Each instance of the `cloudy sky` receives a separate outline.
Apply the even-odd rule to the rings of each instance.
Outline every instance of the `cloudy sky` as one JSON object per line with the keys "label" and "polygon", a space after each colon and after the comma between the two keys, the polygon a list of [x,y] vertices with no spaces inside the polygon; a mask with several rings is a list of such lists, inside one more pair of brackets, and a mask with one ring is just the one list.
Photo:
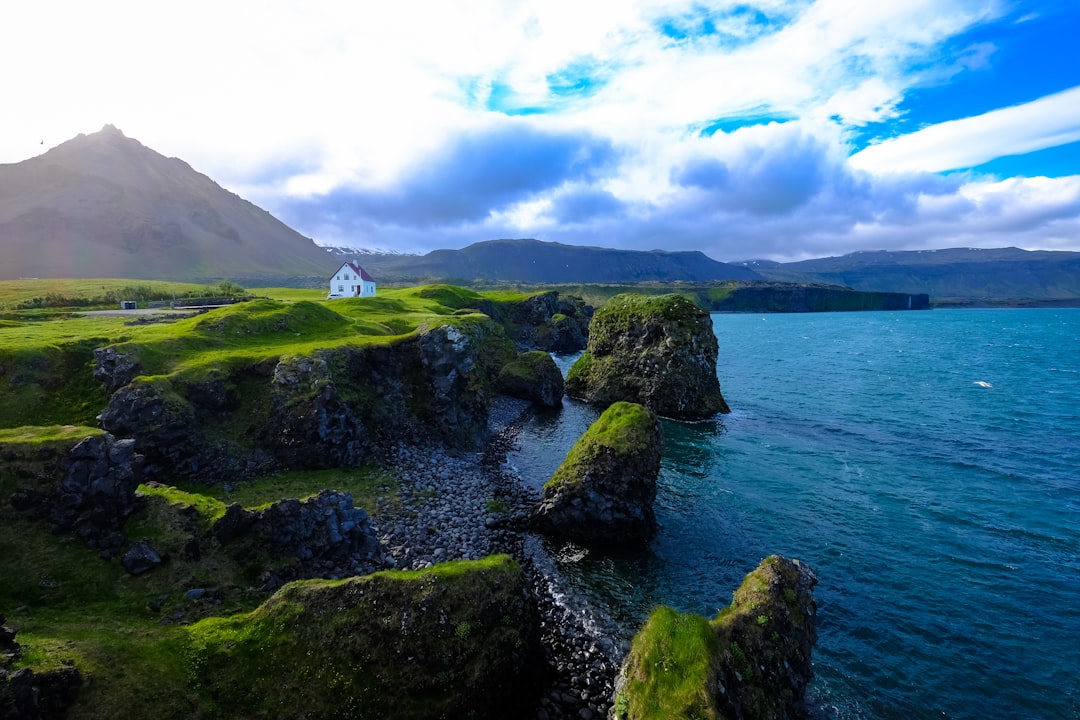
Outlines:
{"label": "cloudy sky", "polygon": [[177,3],[41,0],[6,6],[0,26],[0,163],[17,162],[108,123],[165,155],[176,156],[320,242],[417,252],[503,237],[530,237],[567,243],[639,249],[698,249],[721,261],[763,258],[794,260],[863,250],[1009,246],[1080,251],[1080,4],[1072,0],[609,0],[434,0],[430,2],[204,1]]}

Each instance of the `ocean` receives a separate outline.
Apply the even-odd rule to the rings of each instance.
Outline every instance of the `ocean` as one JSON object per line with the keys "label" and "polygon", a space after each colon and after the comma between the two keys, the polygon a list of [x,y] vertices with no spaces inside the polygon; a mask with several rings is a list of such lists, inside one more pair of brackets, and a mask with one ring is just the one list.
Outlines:
{"label": "ocean", "polygon": [[[666,450],[658,483],[657,515],[661,528],[647,549],[630,552],[556,552],[573,588],[611,616],[628,637],[640,626],[652,608],[661,604],[711,617],[727,604],[742,578],[766,555],[777,553],[806,562],[817,572],[818,640],[808,701],[816,718],[1080,718],[1080,309],[959,310],[801,314],[714,314],[719,347],[718,377],[732,413],[704,423],[664,422]],[[566,399],[562,409],[531,420],[508,459],[526,483],[540,487],[598,412],[585,404]],[[564,371],[575,357],[560,357]]]}

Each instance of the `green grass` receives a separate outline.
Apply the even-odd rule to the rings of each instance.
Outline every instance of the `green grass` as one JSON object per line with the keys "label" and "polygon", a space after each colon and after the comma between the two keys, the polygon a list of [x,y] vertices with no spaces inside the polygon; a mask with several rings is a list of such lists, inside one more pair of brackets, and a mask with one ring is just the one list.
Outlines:
{"label": "green grass", "polygon": [[211,487],[193,486],[175,492],[185,492],[211,499],[220,505],[222,514],[226,504],[237,503],[248,509],[259,509],[285,498],[307,499],[325,489],[347,492],[352,495],[354,506],[362,508],[374,517],[377,513],[378,500],[392,504],[399,503],[397,493],[399,486],[397,479],[383,471],[372,468],[345,468],[339,469],[283,472],[279,474],[250,481],[216,485]]}
{"label": "green grass", "polygon": [[522,582],[521,570],[508,556],[494,556],[484,560],[444,563],[420,571],[389,571],[339,581],[313,580],[290,583],[253,611],[226,617],[208,618],[187,627],[193,684],[219,707],[209,717],[297,717],[299,707],[307,717],[377,718],[462,717],[478,699],[475,689],[491,681],[484,675],[495,669],[512,677],[520,657],[520,618],[514,612]]}
{"label": "green grass", "polygon": [[224,307],[173,322],[131,326],[121,317],[87,317],[68,313],[46,320],[14,321],[0,325],[0,381],[6,385],[7,398],[0,405],[0,428],[53,424],[92,424],[107,400],[103,391],[91,375],[94,348],[109,345],[137,360],[143,376],[171,376],[187,382],[201,380],[214,372],[239,373],[263,361],[307,355],[326,348],[389,342],[417,331],[421,326],[450,323],[463,324],[479,317],[461,306],[477,304],[484,298],[475,292],[446,286],[388,290],[378,297],[315,301],[295,298],[288,302],[265,299]]}
{"label": "green grass", "polygon": [[[169,559],[160,567],[134,578],[123,571],[117,558],[106,559],[69,536],[52,534],[49,524],[14,511],[8,497],[19,488],[50,489],[56,480],[62,454],[85,436],[99,433],[95,418],[108,400],[92,373],[94,348],[112,344],[138,361],[142,382],[160,383],[170,398],[187,384],[216,378],[235,388],[241,403],[236,416],[263,417],[270,409],[253,405],[254,387],[266,387],[265,363],[344,346],[392,342],[425,326],[488,322],[471,310],[492,297],[440,286],[382,291],[378,297],[328,301],[297,292],[226,307],[170,323],[128,326],[125,318],[19,312],[0,322],[0,445],[0,609],[17,632],[25,654],[20,666],[43,671],[73,660],[86,680],[71,718],[176,718],[229,716],[205,685],[196,684],[190,632],[170,623],[250,613],[265,596],[253,590],[262,571],[273,568],[255,547],[244,557],[218,545],[208,530],[231,501],[255,509],[285,498],[306,498],[328,488],[347,492],[372,516],[398,503],[396,478],[367,468],[284,473],[256,480],[205,487],[141,486],[141,510],[128,520],[122,532],[131,540],[146,539]],[[455,642],[481,643],[485,619],[469,615],[465,603],[448,631]],[[80,289],[67,280],[56,285],[4,286],[4,302],[18,302],[29,292],[96,292],[109,284]],[[216,588],[221,605],[187,602],[184,591],[193,588]],[[450,565],[413,581],[444,580],[469,569]],[[202,427],[227,440],[230,427],[217,427],[211,417]],[[470,629],[467,639],[454,636],[454,628],[465,622]],[[296,710],[292,698],[281,696],[288,710]],[[446,667],[446,677],[456,676],[456,666]],[[497,293],[500,302],[514,294]]]}
{"label": "green grass", "polygon": [[634,640],[634,650],[627,671],[627,686],[616,700],[618,720],[636,720],[670,718],[714,719],[720,716],[708,694],[715,669],[713,663],[720,650],[720,642],[707,619],[697,615],[678,612],[666,606],[655,610]]}
{"label": "green grass", "polygon": [[0,281],[0,309],[10,310],[35,298],[61,298],[91,300],[135,289],[148,291],[148,295],[164,300],[170,300],[175,296],[204,296],[213,289],[203,285],[164,281],[148,281],[125,279],[22,279]]}
{"label": "green grass", "polygon": [[66,443],[73,441],[77,442],[87,437],[102,435],[104,431],[97,427],[70,425],[53,425],[49,426],[23,426],[16,428],[10,428],[0,429],[0,445],[11,443],[23,443],[34,444],[58,442]]}
{"label": "green grass", "polygon": [[568,452],[565,460],[547,482],[545,488],[558,486],[571,487],[580,483],[585,475],[585,469],[593,457],[609,448],[619,453],[631,453],[641,451],[653,440],[656,420],[648,409],[637,403],[619,401],[609,406],[575,443]]}

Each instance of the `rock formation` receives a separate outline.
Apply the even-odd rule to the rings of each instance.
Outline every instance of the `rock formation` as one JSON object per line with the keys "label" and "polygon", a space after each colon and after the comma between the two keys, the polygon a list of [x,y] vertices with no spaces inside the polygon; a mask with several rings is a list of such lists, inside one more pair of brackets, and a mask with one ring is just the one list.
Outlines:
{"label": "rock formation", "polygon": [[494,321],[484,318],[421,328],[416,334],[383,344],[338,347],[300,356],[223,367],[197,380],[178,376],[129,379],[133,362],[103,350],[97,353],[96,375],[108,389],[128,378],[129,382],[113,392],[99,418],[102,427],[118,437],[133,438],[138,452],[145,456],[147,476],[164,480],[191,478],[206,482],[269,473],[281,468],[317,468],[357,466],[369,460],[375,449],[405,437],[460,448],[477,448],[486,438],[488,409],[498,368],[514,355],[512,344]]}
{"label": "rock formation", "polygon": [[386,555],[366,512],[354,506],[352,495],[346,492],[324,490],[317,495],[306,500],[284,499],[261,510],[246,510],[236,504],[229,505],[225,513],[212,527],[212,533],[222,545],[245,545],[265,552],[276,566],[281,559],[294,559],[294,564],[266,577],[266,585],[278,587],[282,578],[339,577],[369,573],[384,568]]}
{"label": "rock formation", "polygon": [[225,715],[274,718],[296,717],[296,708],[304,708],[309,717],[400,718],[501,718],[530,716],[536,700],[538,669],[538,619],[524,570],[507,556],[494,556],[485,560],[444,563],[422,571],[390,571],[338,581],[306,581],[287,585],[250,614],[205,620],[189,627],[193,665],[200,683]]}
{"label": "rock formation", "polygon": [[606,544],[641,541],[651,536],[656,524],[653,506],[663,446],[661,426],[655,415],[642,405],[618,401],[611,405],[572,447],[563,463],[544,487],[541,501],[534,515],[535,523],[544,531],[569,538],[583,544]]}
{"label": "rock formation", "polygon": [[804,693],[812,676],[811,655],[816,639],[816,605],[811,591],[818,580],[809,566],[774,554],[764,559],[735,592],[732,603],[713,620],[663,607],[656,610],[634,639],[618,681],[613,713],[616,720],[632,720],[657,717],[682,718],[785,720],[806,716]]}
{"label": "rock formation", "polygon": [[5,618],[0,614],[0,718],[7,720],[37,720],[66,717],[66,710],[74,701],[81,687],[82,678],[77,668],[71,664],[64,664],[58,668],[37,674],[28,668],[11,670],[13,662],[21,656],[20,644],[15,640],[16,632],[5,624]]}
{"label": "rock formation", "polygon": [[119,532],[127,518],[135,511],[137,503],[135,493],[142,474],[142,457],[135,452],[134,441],[117,439],[107,432],[82,439],[59,458],[59,468],[45,468],[46,473],[56,473],[61,479],[39,483],[38,487],[24,486],[11,499],[16,509],[30,512],[51,522],[55,532],[72,532],[93,549],[114,550],[127,543]]}
{"label": "rock formation", "polygon": [[571,353],[581,351],[586,347],[589,323],[593,310],[582,299],[572,296],[561,297],[554,291],[533,296],[520,303],[509,324],[519,328],[517,338],[519,345],[557,353]]}
{"label": "rock formation", "polygon": [[515,360],[503,366],[499,373],[496,383],[496,389],[504,394],[534,402],[547,407],[556,407],[561,405],[564,392],[564,380],[561,372],[549,354],[540,350],[523,353]]}
{"label": "rock formation", "polygon": [[571,369],[566,380],[566,393],[604,407],[620,400],[642,403],[661,416],[687,420],[702,419],[730,411],[720,391],[716,370],[718,345],[709,315],[684,297],[676,295],[652,296],[624,294],[615,297],[595,313],[589,327],[588,348]]}

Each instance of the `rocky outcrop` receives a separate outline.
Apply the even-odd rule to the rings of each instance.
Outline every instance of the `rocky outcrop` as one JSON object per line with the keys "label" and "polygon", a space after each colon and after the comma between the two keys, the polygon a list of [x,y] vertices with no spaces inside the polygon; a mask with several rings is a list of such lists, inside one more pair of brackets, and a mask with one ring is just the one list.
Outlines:
{"label": "rocky outcrop", "polygon": [[281,580],[308,577],[339,577],[369,573],[385,567],[386,554],[366,512],[354,506],[351,494],[339,491],[325,490],[306,500],[284,499],[261,510],[249,511],[236,504],[228,506],[225,515],[214,524],[211,532],[224,546],[241,541],[264,552],[274,561],[290,557],[296,561],[290,566],[264,577],[264,585],[281,585]]}
{"label": "rocky outcrop", "polygon": [[561,405],[564,392],[564,380],[561,372],[549,354],[543,351],[532,351],[520,354],[516,359],[503,366],[499,373],[496,383],[496,389],[504,394],[534,402],[546,407],[556,407]]}
{"label": "rocky outcrop", "polygon": [[12,496],[12,504],[19,510],[28,511],[51,522],[56,532],[72,533],[92,548],[112,551],[127,543],[119,532],[126,520],[137,508],[136,489],[141,479],[143,458],[135,452],[135,442],[129,439],[119,440],[106,432],[82,440],[65,453],[58,463],[62,479],[36,488],[23,488]]}
{"label": "rocky outcrop", "polygon": [[652,536],[656,524],[653,506],[663,446],[661,426],[655,415],[642,405],[618,401],[611,405],[572,447],[563,463],[544,487],[541,501],[533,516],[539,529],[588,545],[639,542]]}
{"label": "rocky outcrop", "polygon": [[517,341],[520,345],[557,353],[571,353],[581,351],[586,347],[589,323],[593,309],[586,305],[582,299],[574,296],[562,296],[553,291],[533,296],[520,303],[514,318],[519,328]]}
{"label": "rocky outcrop", "polygon": [[101,428],[118,437],[134,439],[136,450],[146,458],[146,472],[151,475],[161,473],[180,476],[196,474],[200,468],[213,463],[202,462],[208,445],[201,435],[194,407],[164,379],[143,380],[139,378],[115,391],[109,398],[108,404],[98,417]]}
{"label": "rocky outcrop", "polygon": [[718,344],[709,314],[680,295],[648,296],[625,294],[617,296],[596,312],[590,324],[588,348],[570,370],[566,380],[566,394],[603,406],[622,400],[641,403],[662,416],[686,420],[699,420],[730,411],[720,391],[717,371]]}
{"label": "rocky outcrop", "polygon": [[81,675],[73,664],[64,664],[56,669],[38,673],[28,668],[12,670],[12,663],[21,656],[21,649],[15,638],[16,632],[5,624],[5,618],[0,614],[0,717],[4,720],[50,720],[65,717],[67,708],[74,702],[82,683]]}
{"label": "rocky outcrop", "polygon": [[876,310],[924,310],[930,307],[929,295],[924,293],[912,294],[906,293],[854,290],[846,286],[805,283],[743,281],[724,283],[699,294],[713,311],[730,312],[822,312]]}
{"label": "rocky outcrop", "polygon": [[130,356],[120,352],[115,347],[107,346],[94,349],[93,354],[95,363],[92,373],[95,380],[101,382],[106,393],[111,394],[120,388],[130,383],[140,373],[140,368],[137,362]]}
{"label": "rocky outcrop", "polygon": [[416,334],[383,344],[346,346],[244,366],[223,366],[200,378],[137,378],[113,392],[98,422],[115,436],[134,439],[138,452],[145,456],[147,476],[164,480],[187,478],[207,482],[263,474],[282,468],[317,468],[357,466],[370,460],[376,449],[406,438],[464,449],[479,447],[487,438],[487,413],[498,368],[513,356],[513,345],[494,321],[477,315],[454,323],[421,328]]}
{"label": "rocky outcrop", "polygon": [[816,639],[816,606],[812,591],[818,580],[809,566],[774,554],[765,559],[744,580],[729,605],[713,620],[663,607],[656,610],[635,637],[619,678],[612,715],[619,720],[659,717],[779,720],[806,717],[804,693],[812,677],[811,655]]}
{"label": "rocky outcrop", "polygon": [[392,571],[338,581],[309,581],[287,585],[250,614],[206,621],[189,626],[191,657],[197,680],[225,716],[292,718],[301,706],[309,717],[400,718],[501,718],[530,716],[538,695],[538,618],[523,569],[507,556],[494,556],[485,560],[444,563],[422,571]]}

